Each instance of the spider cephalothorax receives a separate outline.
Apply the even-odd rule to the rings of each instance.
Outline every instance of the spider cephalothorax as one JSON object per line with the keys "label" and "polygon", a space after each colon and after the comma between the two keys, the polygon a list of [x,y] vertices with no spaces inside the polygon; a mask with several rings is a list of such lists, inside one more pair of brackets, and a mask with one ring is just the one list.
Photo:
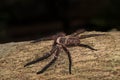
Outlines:
{"label": "spider cephalothorax", "polygon": [[78,31],[77,32],[67,36],[66,35],[65,33],[60,33],[54,36],[50,37],[48,37],[34,41],[33,43],[36,42],[43,40],[48,40],[53,39],[54,41],[53,46],[52,44],[52,49],[48,52],[46,53],[41,57],[35,60],[30,62],[23,66],[25,67],[29,65],[33,64],[39,61],[41,61],[48,58],[49,57],[53,54],[54,54],[54,58],[41,70],[36,73],[38,74],[43,73],[46,69],[52,65],[57,59],[62,48],[68,56],[69,62],[69,72],[71,75],[71,70],[72,62],[70,53],[68,49],[67,48],[67,47],[72,46],[79,46],[88,48],[92,50],[97,50],[93,48],[88,45],[82,44],[80,43],[80,39],[82,39],[90,37],[103,35],[105,34],[97,34],[83,35],[79,36],[81,37],[77,36],[77,35],[83,32],[84,32],[84,30],[80,30]]}

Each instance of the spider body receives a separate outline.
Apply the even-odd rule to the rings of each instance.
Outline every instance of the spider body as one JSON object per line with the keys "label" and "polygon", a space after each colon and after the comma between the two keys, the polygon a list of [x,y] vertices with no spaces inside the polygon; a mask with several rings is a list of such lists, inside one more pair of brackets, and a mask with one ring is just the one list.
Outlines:
{"label": "spider body", "polygon": [[78,37],[72,37],[66,36],[68,37],[64,36],[66,37],[58,37],[56,41],[57,44],[62,44],[66,46],[71,46],[80,44],[80,41]]}
{"label": "spider body", "polygon": [[82,39],[90,37],[98,36],[105,35],[103,34],[95,34],[85,35],[79,36],[77,35],[81,33],[85,31],[83,30],[79,30],[81,31],[77,31],[77,32],[72,34],[68,36],[67,37],[65,33],[60,33],[54,36],[50,37],[48,37],[34,41],[33,43],[35,43],[42,40],[50,40],[50,39],[54,40],[54,42],[52,46],[52,49],[48,52],[47,52],[41,57],[37,59],[27,63],[27,64],[24,65],[24,67],[28,66],[35,63],[46,59],[52,55],[52,53],[53,55],[54,53],[53,58],[45,67],[44,66],[42,70],[41,68],[41,70],[36,73],[39,74],[40,74],[47,70],[54,62],[55,64],[55,62],[57,59],[60,53],[61,49],[63,49],[67,55],[69,60],[69,72],[71,75],[71,70],[72,62],[71,55],[68,49],[66,48],[69,46],[78,46],[87,48],[93,50],[97,50],[93,48],[88,45],[84,44],[82,44],[80,43],[80,39]]}

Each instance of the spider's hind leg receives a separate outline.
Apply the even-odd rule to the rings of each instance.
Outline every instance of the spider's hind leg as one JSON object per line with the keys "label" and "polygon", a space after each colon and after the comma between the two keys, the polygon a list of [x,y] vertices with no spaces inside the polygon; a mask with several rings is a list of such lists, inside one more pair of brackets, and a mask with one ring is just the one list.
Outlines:
{"label": "spider's hind leg", "polygon": [[79,38],[79,39],[83,39],[91,37],[100,36],[105,35],[107,34],[90,34],[88,35],[81,35]]}
{"label": "spider's hind leg", "polygon": [[88,45],[83,44],[79,44],[78,46],[88,48],[92,50],[98,51],[96,50],[98,49],[95,49]]}
{"label": "spider's hind leg", "polygon": [[75,32],[70,35],[74,37],[80,34],[85,32],[85,29],[82,29],[78,30]]}

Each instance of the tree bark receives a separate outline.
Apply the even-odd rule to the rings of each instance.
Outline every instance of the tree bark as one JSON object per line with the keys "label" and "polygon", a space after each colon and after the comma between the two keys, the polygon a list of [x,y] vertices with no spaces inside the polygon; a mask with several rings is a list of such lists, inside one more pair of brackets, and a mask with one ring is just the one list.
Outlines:
{"label": "tree bark", "polygon": [[18,42],[14,42],[2,44],[0,44],[0,76],[1,80],[119,80],[120,78],[120,32],[97,32],[94,31],[90,32],[86,32],[79,35],[88,34],[107,34],[105,35],[92,37],[84,39],[82,39],[80,43],[89,45],[98,50],[96,51],[92,51],[88,49],[80,47],[74,47],[68,48],[71,53],[72,61],[72,74],[69,74],[68,67],[68,58],[64,51],[61,51],[57,61],[51,66],[42,74],[37,75],[36,72],[37,72],[43,68],[53,57],[54,56],[52,56],[45,60],[29,66],[28,67],[24,67],[24,66],[26,63],[31,61],[40,57],[50,50],[53,42],[52,40],[48,41],[43,41],[35,43],[29,43],[32,41]]}

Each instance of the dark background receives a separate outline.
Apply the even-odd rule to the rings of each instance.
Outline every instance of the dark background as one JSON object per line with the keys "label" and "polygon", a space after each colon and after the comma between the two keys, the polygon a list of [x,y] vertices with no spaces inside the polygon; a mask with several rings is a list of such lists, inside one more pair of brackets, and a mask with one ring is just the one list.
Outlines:
{"label": "dark background", "polygon": [[46,36],[47,35],[53,34],[60,31],[63,31],[69,34],[80,28],[84,28],[87,30],[105,31],[109,31],[113,29],[120,30],[120,0],[0,0],[0,43],[15,41],[22,41],[35,39]]}

